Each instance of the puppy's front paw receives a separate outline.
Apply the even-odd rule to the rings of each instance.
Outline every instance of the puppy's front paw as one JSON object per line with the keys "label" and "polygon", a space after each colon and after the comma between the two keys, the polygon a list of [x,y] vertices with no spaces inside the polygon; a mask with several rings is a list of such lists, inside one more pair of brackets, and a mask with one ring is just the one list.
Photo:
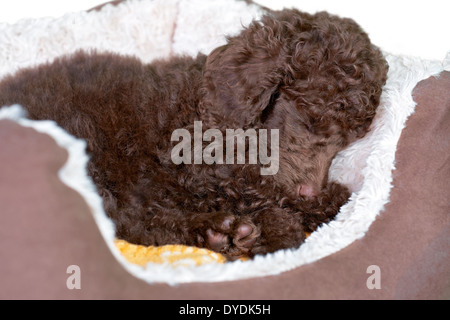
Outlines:
{"label": "puppy's front paw", "polygon": [[247,255],[252,248],[260,234],[258,228],[248,219],[236,217],[232,215],[226,215],[220,223],[213,223],[210,227],[206,229],[204,236],[204,246],[212,250],[223,254],[230,260],[235,260]]}

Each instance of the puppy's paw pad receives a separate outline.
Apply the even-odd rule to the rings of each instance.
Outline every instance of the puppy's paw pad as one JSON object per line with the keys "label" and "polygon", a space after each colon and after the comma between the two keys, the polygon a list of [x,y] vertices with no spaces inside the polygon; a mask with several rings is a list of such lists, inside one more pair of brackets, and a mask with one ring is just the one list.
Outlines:
{"label": "puppy's paw pad", "polygon": [[255,226],[252,225],[247,223],[242,223],[237,227],[236,234],[233,240],[233,243],[239,247],[241,247],[249,250],[256,241],[258,234]]}
{"label": "puppy's paw pad", "polygon": [[235,221],[235,217],[233,216],[227,216],[223,221],[220,226],[220,229],[225,232],[228,232],[232,230],[234,219]]}
{"label": "puppy's paw pad", "polygon": [[215,251],[219,252],[223,251],[227,249],[230,243],[228,236],[222,233],[214,231],[215,230],[209,229],[206,232],[206,237],[207,247]]}

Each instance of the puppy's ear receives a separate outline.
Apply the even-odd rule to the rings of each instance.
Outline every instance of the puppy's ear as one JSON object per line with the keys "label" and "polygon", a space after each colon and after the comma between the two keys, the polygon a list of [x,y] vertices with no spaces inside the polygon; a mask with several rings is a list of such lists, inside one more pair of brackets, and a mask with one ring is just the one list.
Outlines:
{"label": "puppy's ear", "polygon": [[263,119],[266,109],[275,102],[285,71],[282,51],[283,45],[277,34],[279,30],[275,26],[254,22],[239,35],[228,39],[228,44],[216,49],[208,56],[204,76],[204,87],[211,110],[217,118],[228,123],[232,122],[242,128],[252,126]]}

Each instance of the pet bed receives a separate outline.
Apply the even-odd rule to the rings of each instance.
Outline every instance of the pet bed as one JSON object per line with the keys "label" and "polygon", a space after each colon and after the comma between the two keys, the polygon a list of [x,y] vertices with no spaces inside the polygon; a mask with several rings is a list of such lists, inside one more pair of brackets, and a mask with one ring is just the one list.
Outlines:
{"label": "pet bed", "polygon": [[[392,272],[397,268],[389,265],[378,250],[387,247],[373,245],[387,234],[379,226],[388,215],[389,210],[405,210],[401,204],[392,202],[392,189],[398,161],[397,147],[408,117],[414,113],[416,105],[411,92],[420,80],[442,73],[441,77],[430,82],[444,81],[442,118],[448,129],[448,92],[448,74],[441,72],[450,68],[450,53],[444,61],[430,61],[419,58],[396,56],[385,53],[390,69],[381,104],[370,133],[339,154],[330,169],[330,178],[346,185],[353,191],[350,201],[344,205],[335,220],[313,232],[300,248],[280,251],[263,257],[258,256],[251,260],[226,263],[216,254],[203,249],[172,246],[161,248],[140,248],[115,240],[113,224],[105,215],[99,198],[85,168],[88,159],[84,151],[85,143],[70,136],[52,122],[27,120],[19,105],[0,109],[0,118],[14,121],[0,121],[3,145],[11,149],[11,142],[21,145],[14,133],[25,136],[34,135],[28,127],[51,136],[68,154],[68,159],[58,173],[60,179],[79,194],[75,207],[59,207],[59,215],[68,216],[75,220],[73,230],[69,227],[68,234],[73,234],[75,239],[66,239],[70,245],[80,248],[93,247],[78,259],[85,261],[87,256],[99,257],[98,266],[93,266],[94,260],[81,268],[84,274],[102,274],[92,281],[107,289],[115,281],[122,283],[129,290],[119,294],[113,289],[108,291],[113,297],[137,297],[145,293],[155,297],[169,297],[175,293],[169,285],[191,282],[190,286],[176,287],[179,298],[192,287],[202,291],[191,297],[222,297],[232,292],[234,298],[239,298],[236,289],[250,283],[254,291],[242,290],[240,296],[248,298],[267,297],[278,292],[280,298],[313,297],[339,298],[339,289],[329,288],[333,282],[338,288],[345,288],[344,280],[350,284],[357,279],[369,297],[404,296],[409,295],[408,271],[412,276],[419,271],[411,267],[404,272]],[[224,35],[235,34],[252,19],[261,16],[265,11],[258,6],[241,1],[174,0],[170,1],[130,1],[121,2],[115,6],[107,5],[96,11],[69,14],[64,17],[21,21],[13,25],[0,24],[0,77],[23,67],[35,65],[81,49],[94,49],[135,55],[147,62],[177,54],[195,55],[198,51],[206,53],[225,42]],[[448,276],[448,256],[449,221],[447,200],[442,203],[448,215],[439,215],[441,227],[433,229],[424,221],[422,234],[410,235],[427,239],[413,256],[408,256],[401,266],[439,264],[439,276]],[[32,237],[22,237],[31,243],[15,243],[12,239],[19,239],[20,227],[27,231],[30,226],[23,222],[11,224],[7,234],[8,248],[18,246],[25,251],[16,251],[6,264],[6,245],[1,247],[2,273],[18,274],[13,260],[22,261],[23,255],[34,247]],[[370,265],[378,265],[388,286],[384,291],[371,290],[365,287]],[[352,264],[362,266],[357,261],[366,256],[363,249],[365,244],[374,250],[373,256],[378,257],[355,273],[343,274]],[[71,297],[108,296],[106,289],[97,288],[78,292],[63,293]],[[90,211],[114,260],[106,252],[95,233],[89,217],[81,214]],[[1,203],[8,204],[2,215],[13,214],[15,202],[27,201],[17,194]],[[50,157],[45,160],[52,162],[46,173],[56,180],[55,171],[63,164]],[[47,228],[45,219],[55,219],[43,213],[32,218],[42,230]],[[448,281],[439,285],[423,283],[443,295]],[[23,157],[35,157],[32,146],[24,144]],[[32,255],[52,256],[40,246]],[[309,296],[302,295],[294,284],[310,289]],[[315,273],[312,269],[323,271],[318,278],[304,276]],[[57,194],[74,192],[60,185]],[[407,190],[414,187],[407,185],[396,185],[394,189]],[[265,284],[270,285],[272,292],[258,291]],[[55,240],[50,238],[45,241],[47,247],[55,246]],[[395,238],[400,242],[407,246],[409,239]],[[448,174],[448,164],[444,163],[442,174]],[[418,190],[429,195],[426,184]],[[76,207],[80,217],[69,216]],[[417,294],[434,292],[415,288]],[[42,191],[39,187],[31,193],[36,197]],[[435,249],[443,252],[439,257],[432,256]],[[434,262],[419,260],[421,256],[431,258]],[[255,285],[252,278],[266,279]],[[18,161],[6,156],[4,163]],[[405,235],[390,228],[392,235]],[[215,282],[205,287],[200,287],[202,282]],[[125,275],[119,265],[134,276]],[[98,269],[107,263],[107,269],[102,272]],[[70,264],[80,265],[75,257]],[[5,187],[8,180],[2,179],[1,186]],[[311,283],[312,279],[319,281],[317,287]],[[49,271],[39,271],[53,278]],[[448,141],[448,136],[442,135],[441,139]],[[65,233],[58,232],[59,240]],[[40,206],[31,211],[40,212]],[[227,285],[221,281],[233,281]],[[58,149],[59,157],[65,158]],[[56,224],[67,223],[59,220]],[[448,148],[440,151],[448,153]]]}

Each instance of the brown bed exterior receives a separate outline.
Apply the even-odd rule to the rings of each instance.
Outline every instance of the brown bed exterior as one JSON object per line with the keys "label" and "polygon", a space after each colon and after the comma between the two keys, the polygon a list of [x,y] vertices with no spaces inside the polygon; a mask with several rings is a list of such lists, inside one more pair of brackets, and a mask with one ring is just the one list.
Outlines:
{"label": "brown bed exterior", "polygon": [[[0,299],[240,299],[450,299],[450,293],[450,165],[448,158],[450,151],[450,72],[444,72],[437,78],[432,77],[418,84],[413,95],[417,103],[416,112],[409,118],[400,139],[396,156],[396,168],[390,202],[372,225],[365,236],[339,252],[313,263],[276,276],[218,283],[196,283],[179,285],[175,287],[163,284],[147,284],[126,272],[110,253],[83,199],[59,180],[56,173],[66,160],[67,154],[48,136],[6,120],[0,121]],[[69,275],[66,268],[71,265],[79,265],[81,270],[81,289],[68,290],[66,284]],[[366,283],[371,274],[366,271],[370,265],[379,265],[381,289],[368,289]]]}

